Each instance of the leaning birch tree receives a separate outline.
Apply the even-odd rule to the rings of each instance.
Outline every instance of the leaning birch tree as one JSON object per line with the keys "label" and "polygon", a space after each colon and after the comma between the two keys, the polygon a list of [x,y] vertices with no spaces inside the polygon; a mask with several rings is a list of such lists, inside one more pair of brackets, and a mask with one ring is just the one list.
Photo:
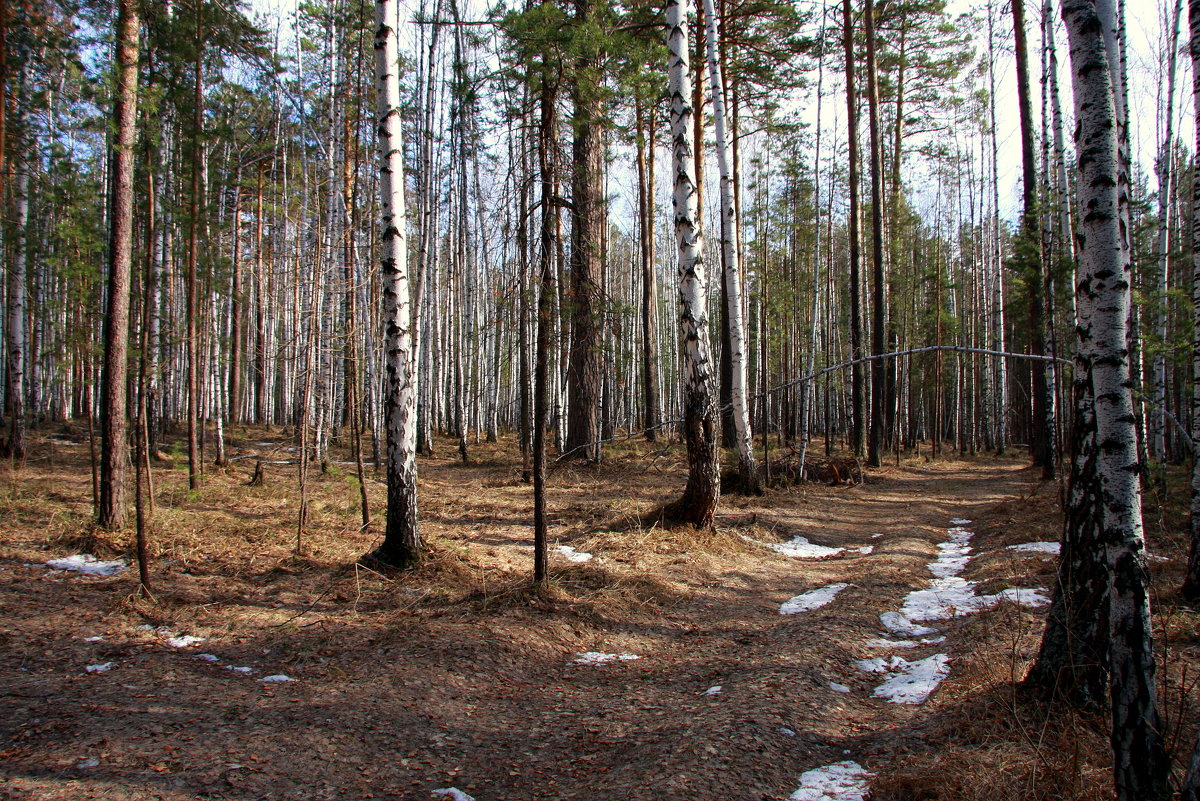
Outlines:
{"label": "leaning birch tree", "polygon": [[[1079,453],[1089,439],[1076,437],[1072,482],[1080,481],[1079,465],[1093,460],[1099,503],[1098,543],[1106,557],[1108,580],[1110,691],[1114,782],[1118,801],[1146,800],[1170,797],[1154,679],[1155,670],[1141,509],[1138,455],[1127,331],[1131,292],[1128,228],[1121,227],[1121,116],[1118,112],[1118,86],[1109,67],[1104,31],[1116,29],[1115,6],[1101,0],[1067,0],[1061,12],[1068,31],[1075,100],[1079,198],[1078,337],[1075,381],[1084,383],[1093,402],[1092,420],[1076,420],[1081,431],[1091,424],[1093,455]],[[1090,514],[1084,514],[1080,524],[1089,526]],[[1068,530],[1078,521],[1067,519]]]}
{"label": "leaning birch tree", "polygon": [[750,425],[747,383],[746,342],[743,308],[743,281],[738,244],[739,238],[739,224],[733,172],[733,145],[729,132],[722,74],[718,57],[718,25],[713,0],[703,0],[707,34],[707,54],[716,138],[716,148],[720,177],[720,230],[727,304],[725,311],[729,329],[732,415],[739,458],[740,489],[745,494],[761,493]]}
{"label": "leaning birch tree", "polygon": [[683,371],[684,436],[688,457],[688,480],[683,496],[667,508],[665,516],[702,528],[711,527],[720,493],[720,468],[716,434],[716,410],[712,394],[712,364],[708,334],[707,303],[707,279],[703,255],[703,239],[699,224],[699,199],[696,180],[696,157],[692,143],[693,123],[692,92],[686,20],[689,0],[668,0],[666,10],[668,57],[668,89],[672,142],[674,226],[678,250],[679,309]]}
{"label": "leaning birch tree", "polygon": [[382,290],[385,345],[385,420],[387,451],[387,510],[384,542],[363,559],[394,568],[405,568],[421,557],[422,545],[418,529],[416,488],[417,383],[407,255],[403,146],[397,31],[398,15],[396,0],[376,0],[377,130],[380,159],[380,185],[382,216]]}

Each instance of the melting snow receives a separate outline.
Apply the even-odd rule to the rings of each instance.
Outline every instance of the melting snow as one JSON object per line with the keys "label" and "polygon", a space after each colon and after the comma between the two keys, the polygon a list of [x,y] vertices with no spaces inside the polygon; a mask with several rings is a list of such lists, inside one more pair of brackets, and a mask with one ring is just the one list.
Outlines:
{"label": "melting snow", "polygon": [[123,560],[102,561],[89,554],[79,554],[47,561],[44,566],[54,569],[73,571],[91,575],[111,576],[122,572],[129,567]]}
{"label": "melting snow", "polygon": [[848,553],[855,553],[865,555],[872,554],[874,546],[867,545],[859,547],[848,549]]}
{"label": "melting snow", "polygon": [[448,796],[452,801],[475,801],[474,797],[454,787],[449,788],[435,789],[430,792],[436,795]]}
{"label": "melting snow", "polygon": [[284,674],[274,674],[259,679],[258,682],[269,683],[291,682],[296,680]]}
{"label": "melting snow", "polygon": [[100,673],[109,671],[114,666],[114,662],[110,661],[105,663],[100,664],[88,665],[85,669],[87,673]]}
{"label": "melting snow", "polygon": [[212,654],[204,653],[196,654],[197,658],[198,658],[207,662],[214,663],[219,661],[218,657]]}
{"label": "melting snow", "polygon": [[83,638],[83,642],[100,642],[105,639],[101,636],[91,636]]}
{"label": "melting snow", "polygon": [[919,643],[913,640],[892,640],[884,638],[874,638],[866,642],[865,645],[870,648],[890,649],[903,648],[905,649],[918,647]]}
{"label": "melting snow", "polygon": [[865,801],[869,796],[869,778],[873,775],[856,762],[847,760],[807,771],[800,776],[800,787],[789,797],[789,801]]}
{"label": "melting snow", "polygon": [[843,693],[850,693],[850,688],[846,685],[835,682],[829,681],[829,687],[836,692]]}
{"label": "melting snow", "polygon": [[888,659],[879,657],[857,660],[856,664],[861,670],[871,673],[884,673],[903,669],[907,662],[903,659],[897,656],[893,656]]}
{"label": "melting snow", "polygon": [[949,674],[949,657],[944,654],[936,654],[927,658],[910,662],[893,656],[896,672],[874,690],[873,695],[898,704],[922,704]]}
{"label": "melting snow", "polygon": [[851,585],[844,583],[835,583],[830,585],[805,592],[790,599],[781,605],[779,612],[782,615],[790,615],[813,610],[825,606],[834,600],[837,594]]}
{"label": "melting snow", "polygon": [[910,619],[900,612],[887,612],[880,615],[881,624],[891,633],[906,636],[922,636],[936,633],[936,629],[914,624]]}
{"label": "melting snow", "polygon": [[205,641],[205,638],[191,635],[174,635],[168,631],[164,631],[163,634],[165,643],[174,648],[186,648]]}
{"label": "melting snow", "polygon": [[574,547],[566,545],[558,545],[553,550],[563,556],[569,561],[579,563],[590,561],[594,556],[590,553],[584,552],[576,550]]}
{"label": "melting snow", "polygon": [[79,759],[75,766],[78,769],[88,769],[98,767],[100,763],[99,759],[92,757]]}
{"label": "melting snow", "polygon": [[923,621],[945,619],[962,616],[991,608],[1006,600],[1025,606],[1035,607],[1047,605],[1050,601],[1044,590],[1033,588],[1010,588],[992,595],[978,595],[975,591],[976,583],[955,576],[933,579],[928,589],[911,592],[905,599],[900,613],[910,621]]}
{"label": "melting snow", "polygon": [[957,517],[950,520],[950,524],[953,526],[962,526],[969,525],[973,521]]}
{"label": "melting snow", "polygon": [[629,661],[641,658],[637,655],[627,653],[613,654],[609,654],[600,652],[591,651],[579,653],[574,661],[575,664],[588,665],[595,665],[615,661]]}
{"label": "melting snow", "polygon": [[702,695],[707,696],[713,696],[721,694],[723,687],[722,685],[716,685],[709,688],[702,693]]}
{"label": "melting snow", "polygon": [[[225,668],[233,672],[247,675],[254,672],[254,668],[250,667],[240,667],[238,666],[226,665]],[[269,677],[276,681],[281,681],[286,680],[291,681],[292,679],[285,677],[281,678],[277,677]]]}
{"label": "melting snow", "polygon": [[1009,550],[1026,553],[1037,553],[1055,555],[1059,555],[1061,548],[1060,542],[1030,542],[1007,546]]}
{"label": "melting snow", "polygon": [[832,556],[842,553],[845,549],[819,545],[811,542],[805,537],[797,535],[787,542],[783,543],[764,543],[771,549],[783,555],[796,558],[820,558]]}

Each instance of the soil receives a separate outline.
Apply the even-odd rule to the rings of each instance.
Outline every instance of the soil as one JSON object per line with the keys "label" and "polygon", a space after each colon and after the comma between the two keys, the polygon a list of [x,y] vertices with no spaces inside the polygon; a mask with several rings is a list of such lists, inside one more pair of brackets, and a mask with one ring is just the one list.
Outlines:
{"label": "soil", "polygon": [[[82,552],[129,558],[131,536],[93,531],[87,441],[43,431],[27,464],[0,473],[0,799],[437,799],[432,790],[455,787],[481,801],[532,799],[787,799],[808,769],[851,758],[873,772],[873,799],[1107,798],[1104,721],[1038,705],[1015,689],[1037,647],[1044,610],[1002,604],[993,610],[934,623],[947,640],[901,652],[908,659],[948,653],[950,677],[923,705],[893,705],[871,695],[881,679],[855,667],[855,659],[890,655],[866,644],[882,634],[879,613],[899,608],[906,593],[929,586],[929,569],[953,517],[970,519],[975,557],[963,574],[988,594],[1010,587],[1051,587],[1055,558],[1014,552],[1006,545],[1059,538],[1058,485],[1041,483],[1022,457],[906,462],[869,472],[863,485],[775,487],[756,498],[725,497],[713,532],[666,530],[645,522],[683,487],[682,455],[673,447],[634,443],[611,449],[602,465],[561,464],[551,478],[552,541],[594,555],[580,564],[555,554],[550,586],[531,590],[531,495],[512,442],[474,444],[465,466],[449,441],[421,462],[420,504],[430,557],[416,570],[387,576],[354,566],[379,541],[383,483],[367,478],[377,520],[360,532],[357,485],[350,464],[312,472],[309,519],[297,552],[298,489],[287,438],[271,431],[237,429],[229,442],[234,466],[207,474],[202,489],[189,493],[183,463],[156,465],[151,599],[138,597],[135,569],[108,578],[48,570],[45,560]],[[1148,501],[1158,613],[1171,744],[1185,755],[1194,741],[1200,650],[1200,616],[1172,594],[1186,554],[1178,510]],[[813,560],[790,558],[765,547],[799,535],[826,547],[874,549]],[[781,616],[783,601],[835,581],[850,584],[827,607]],[[593,666],[574,663],[587,651],[638,656]],[[257,453],[267,459],[265,485],[248,487]],[[168,635],[203,637],[197,645],[171,647]],[[281,673],[294,681],[261,682]]]}

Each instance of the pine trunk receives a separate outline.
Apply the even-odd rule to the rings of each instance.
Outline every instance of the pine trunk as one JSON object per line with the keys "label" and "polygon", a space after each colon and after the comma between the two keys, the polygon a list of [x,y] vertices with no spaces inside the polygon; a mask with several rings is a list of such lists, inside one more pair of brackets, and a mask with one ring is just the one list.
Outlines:
{"label": "pine trunk", "polygon": [[[1192,294],[1194,326],[1192,349],[1192,409],[1191,436],[1193,443],[1193,461],[1191,487],[1190,547],[1186,578],[1180,593],[1192,602],[1200,598],[1200,454],[1195,443],[1200,443],[1200,225],[1192,225],[1192,247],[1193,275]],[[1189,0],[1190,53],[1193,71],[1193,109],[1200,115],[1200,0]],[[1192,203],[1193,219],[1200,220],[1200,181],[1194,181]],[[1200,164],[1200,131],[1198,126],[1196,133],[1196,147],[1192,154],[1194,170]]]}
{"label": "pine trunk", "polygon": [[108,308],[105,320],[105,350],[101,408],[102,448],[100,471],[99,526],[112,530],[123,528],[128,518],[125,486],[129,454],[126,395],[133,230],[133,189],[135,146],[139,35],[139,22],[135,0],[121,0],[118,6],[116,59],[118,81],[114,109],[116,135],[112,155],[112,190],[111,194],[108,296]]}

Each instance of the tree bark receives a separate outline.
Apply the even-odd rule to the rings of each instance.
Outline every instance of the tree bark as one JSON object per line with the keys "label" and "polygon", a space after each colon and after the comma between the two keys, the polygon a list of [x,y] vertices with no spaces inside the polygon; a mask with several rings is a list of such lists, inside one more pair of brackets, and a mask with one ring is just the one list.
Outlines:
{"label": "tree bark", "polygon": [[712,395],[712,364],[708,335],[707,302],[707,277],[704,264],[702,236],[698,224],[698,204],[695,155],[691,138],[693,107],[688,103],[692,93],[686,21],[689,0],[669,0],[666,7],[670,112],[672,128],[674,187],[673,196],[676,238],[678,249],[679,303],[683,371],[684,437],[688,455],[688,480],[683,496],[664,511],[667,517],[702,528],[711,527],[720,493],[720,478],[716,410]]}
{"label": "tree bark", "polygon": [[105,348],[101,411],[102,445],[100,472],[99,526],[112,530],[124,528],[128,518],[125,487],[129,454],[126,396],[133,230],[133,186],[135,149],[137,132],[136,119],[139,42],[139,22],[135,0],[122,0],[118,5],[116,54],[118,83],[114,107],[116,137],[112,152],[112,189],[111,193],[108,294],[108,307],[105,322]]}
{"label": "tree bark", "polygon": [[[1200,441],[1200,225],[1192,224],[1192,266],[1193,274],[1192,295],[1194,328],[1192,346],[1192,411],[1191,436],[1194,450]],[[1200,598],[1200,455],[1194,451],[1191,483],[1190,548],[1186,577],[1180,593],[1187,599],[1194,601]],[[1190,53],[1193,71],[1193,111],[1200,115],[1200,0],[1189,0]],[[1193,183],[1192,207],[1194,220],[1200,220],[1200,180]],[[1192,155],[1194,168],[1200,166],[1200,127],[1197,126],[1195,148]],[[1200,787],[1200,777],[1196,780]]]}
{"label": "tree bark", "polygon": [[[885,351],[884,335],[885,315],[885,289],[883,227],[883,182],[882,147],[879,116],[879,100],[874,19],[874,0],[866,0],[863,14],[866,43],[866,67],[870,137],[870,146],[872,246],[872,354],[880,357]],[[884,434],[886,387],[886,366],[883,359],[875,359],[871,365],[872,387],[872,406],[868,450],[868,465],[876,467],[881,466]]]}
{"label": "tree bark", "polygon": [[851,394],[851,419],[850,448],[858,456],[863,455],[865,406],[863,367],[860,361],[863,355],[862,343],[861,278],[860,194],[858,108],[853,35],[854,25],[851,0],[843,0],[843,41],[845,53],[845,74],[847,103],[848,183],[849,204],[848,221],[850,322]]}
{"label": "tree bark", "polygon": [[399,79],[398,16],[396,0],[376,0],[377,127],[380,153],[380,170],[383,307],[386,362],[385,414],[387,447],[387,517],[384,542],[363,560],[402,569],[421,559],[422,547],[417,515],[416,415],[417,377],[415,372],[407,247],[403,136]]}
{"label": "tree bark", "polygon": [[1108,66],[1113,54],[1106,51],[1105,30],[1115,30],[1117,19],[1112,9],[1093,0],[1067,0],[1062,11],[1069,35],[1076,111],[1080,206],[1084,211],[1079,234],[1079,346],[1075,372],[1090,389],[1094,400],[1095,464],[1100,514],[1099,544],[1106,555],[1108,577],[1113,769],[1117,801],[1168,798],[1167,770],[1154,682],[1155,669],[1141,515],[1138,456],[1127,333],[1131,296],[1128,228],[1122,226],[1123,116],[1119,102],[1120,88]]}
{"label": "tree bark", "polygon": [[729,348],[730,399],[735,442],[739,453],[739,490],[744,494],[760,494],[761,490],[753,446],[749,415],[746,355],[746,334],[743,316],[743,281],[738,244],[738,212],[735,201],[733,167],[733,149],[729,134],[721,69],[717,57],[718,40],[716,15],[713,0],[704,0],[704,13],[707,25],[707,49],[720,178],[721,222],[721,245],[723,257],[724,315],[728,326]]}

